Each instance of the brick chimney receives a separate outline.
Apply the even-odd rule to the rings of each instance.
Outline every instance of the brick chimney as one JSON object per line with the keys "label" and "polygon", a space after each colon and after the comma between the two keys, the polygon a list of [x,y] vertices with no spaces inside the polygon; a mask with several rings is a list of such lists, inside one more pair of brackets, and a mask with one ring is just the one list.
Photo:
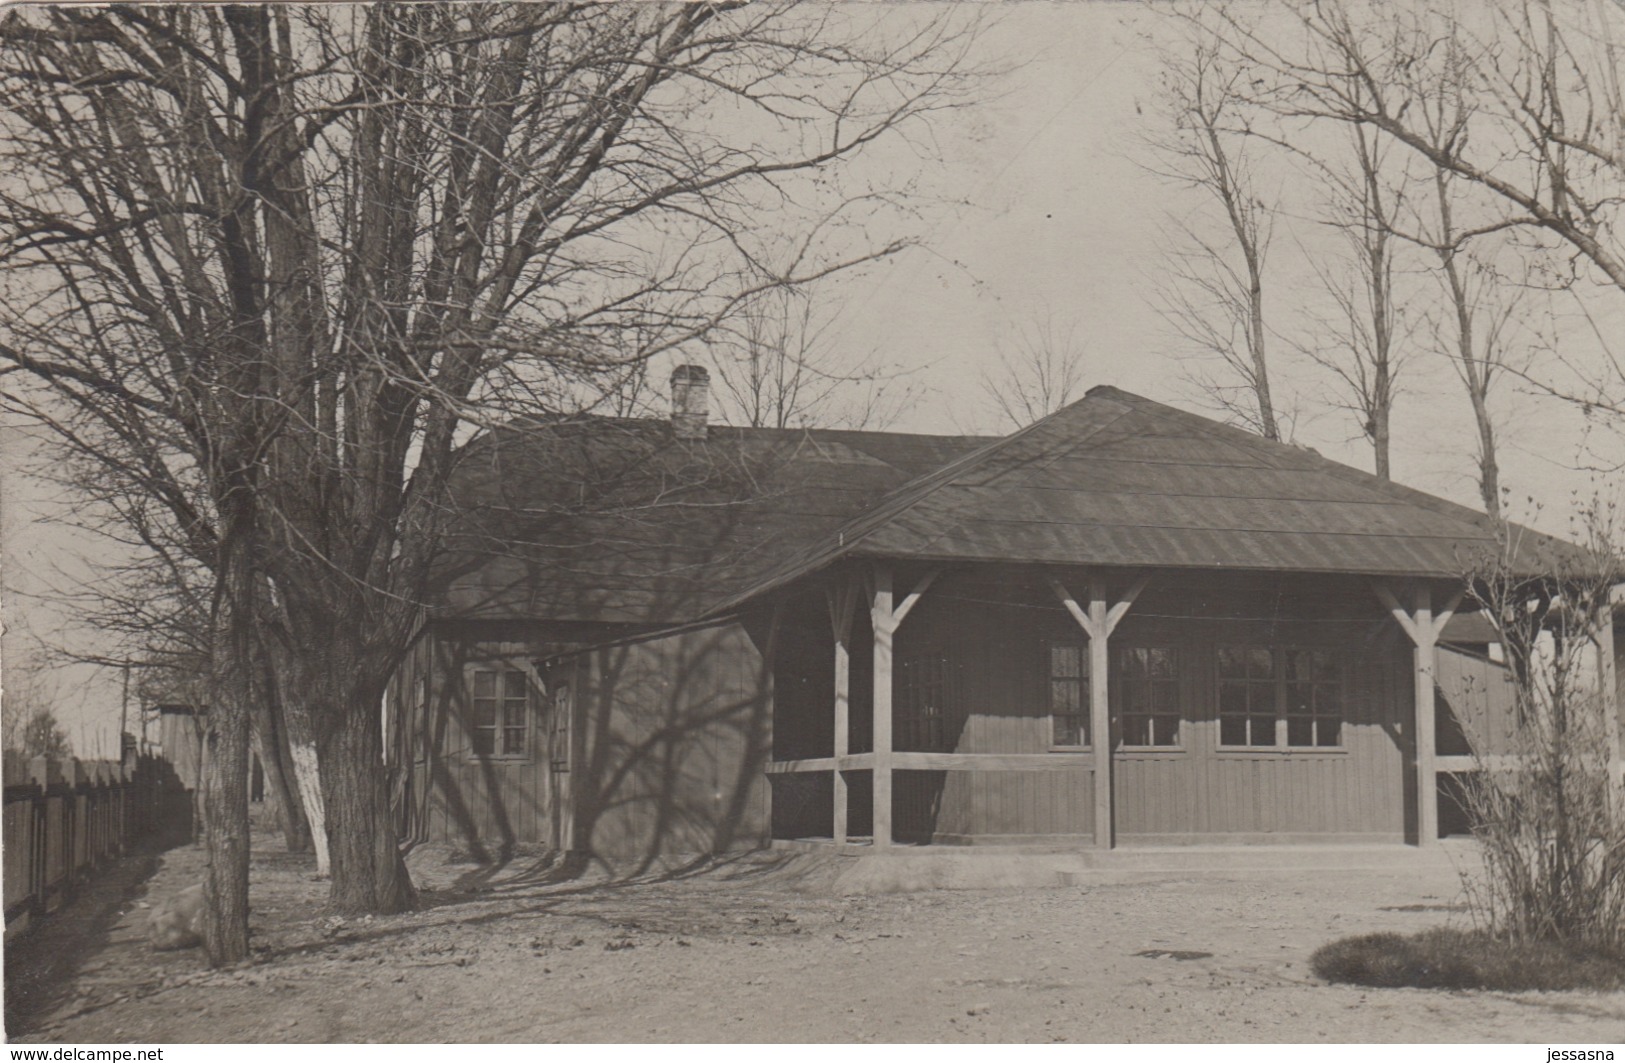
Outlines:
{"label": "brick chimney", "polygon": [[704,367],[693,365],[680,365],[674,369],[671,378],[671,417],[674,437],[681,440],[705,440],[708,435],[709,389],[709,373]]}

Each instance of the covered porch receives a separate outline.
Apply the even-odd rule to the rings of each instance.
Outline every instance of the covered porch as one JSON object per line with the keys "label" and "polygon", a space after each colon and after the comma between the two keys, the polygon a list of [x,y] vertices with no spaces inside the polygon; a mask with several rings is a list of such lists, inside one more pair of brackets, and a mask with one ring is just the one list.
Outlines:
{"label": "covered porch", "polygon": [[774,745],[767,771],[772,785],[774,838],[780,846],[870,852],[925,845],[989,845],[1035,852],[1232,844],[1431,845],[1438,841],[1439,773],[1434,699],[1438,636],[1460,601],[1451,581],[1330,574],[932,562],[854,558],[785,595],[775,673]]}

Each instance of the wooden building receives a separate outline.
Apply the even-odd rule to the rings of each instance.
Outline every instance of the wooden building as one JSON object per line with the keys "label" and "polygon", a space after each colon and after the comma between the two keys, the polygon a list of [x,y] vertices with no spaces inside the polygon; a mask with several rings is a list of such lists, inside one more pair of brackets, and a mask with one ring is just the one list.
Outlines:
{"label": "wooden building", "polygon": [[158,744],[160,755],[172,768],[174,778],[183,789],[193,792],[202,791],[204,783],[204,710],[185,703],[166,702],[155,705],[151,711],[158,717]]}
{"label": "wooden building", "polygon": [[[592,856],[620,868],[776,841],[808,845],[979,844],[1106,846],[1141,843],[1372,842],[1428,844],[1440,835],[1441,775],[1464,767],[1459,736],[1507,727],[1494,665],[1477,645],[1454,649],[1442,635],[1461,604],[1462,574],[1498,550],[1488,520],[1469,509],[1108,386],[1010,437],[985,439],[860,432],[744,429],[705,424],[705,372],[684,367],[675,380],[673,422],[600,419],[495,430],[473,447],[460,476],[460,524],[418,642],[391,690],[391,738],[406,833],[492,852],[522,841]],[[1522,530],[1511,566],[1539,573],[1576,560],[1572,545]],[[1485,692],[1468,723],[1451,711],[1472,690]]]}

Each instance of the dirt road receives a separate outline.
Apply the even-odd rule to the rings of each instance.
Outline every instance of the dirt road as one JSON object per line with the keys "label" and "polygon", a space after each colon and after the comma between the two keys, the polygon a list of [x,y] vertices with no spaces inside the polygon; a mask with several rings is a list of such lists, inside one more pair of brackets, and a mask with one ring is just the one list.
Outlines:
{"label": "dirt road", "polygon": [[[1625,1041],[1625,994],[1437,992],[1343,988],[1320,984],[1306,969],[1312,949],[1335,936],[1379,929],[1405,931],[1465,920],[1457,882],[1447,874],[1269,872],[1047,889],[952,891],[850,898],[800,894],[760,859],[735,862],[687,879],[622,886],[546,882],[545,868],[521,859],[490,879],[438,852],[419,852],[413,872],[427,886],[424,909],[405,916],[346,922],[318,915],[327,886],[310,880],[307,860],[270,852],[255,857],[252,966],[229,972],[201,972],[199,952],[153,953],[146,944],[139,885],[122,895],[102,923],[89,914],[58,920],[7,956],[7,1033],[22,1042],[351,1041],[1523,1041],[1572,1044]],[[145,895],[161,896],[199,879],[203,854],[191,848],[166,853]]]}

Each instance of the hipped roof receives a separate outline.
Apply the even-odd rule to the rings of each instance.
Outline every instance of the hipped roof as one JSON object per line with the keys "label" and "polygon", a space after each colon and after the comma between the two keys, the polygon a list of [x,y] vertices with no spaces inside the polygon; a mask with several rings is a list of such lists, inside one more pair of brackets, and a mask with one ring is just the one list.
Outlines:
{"label": "hipped roof", "polygon": [[[1220,569],[1456,579],[1501,551],[1492,522],[1473,510],[1328,460],[1309,450],[1277,442],[1110,387],[1096,387],[1080,400],[1010,436],[995,439],[715,428],[704,444],[673,444],[660,422],[617,422],[617,429],[580,425],[574,445],[624,456],[628,439],[642,439],[644,475],[658,465],[668,504],[654,504],[653,483],[640,488],[652,504],[619,513],[580,511],[570,528],[532,528],[511,547],[489,554],[450,585],[447,603],[456,614],[675,623],[729,610],[847,557],[1125,567]],[[1524,575],[1568,571],[1586,561],[1579,547],[1514,526],[1507,567]],[[513,475],[516,469],[549,462],[528,435],[512,439],[489,470],[511,498],[515,489],[557,494],[560,486]]]}
{"label": "hipped roof", "polygon": [[487,434],[470,447],[456,476],[453,525],[439,570],[438,613],[474,619],[525,619],[642,624],[683,622],[708,615],[778,570],[787,558],[807,550],[901,486],[988,442],[980,438],[853,431],[713,427],[704,442],[677,440],[662,421],[592,418],[557,424],[514,426]]}

